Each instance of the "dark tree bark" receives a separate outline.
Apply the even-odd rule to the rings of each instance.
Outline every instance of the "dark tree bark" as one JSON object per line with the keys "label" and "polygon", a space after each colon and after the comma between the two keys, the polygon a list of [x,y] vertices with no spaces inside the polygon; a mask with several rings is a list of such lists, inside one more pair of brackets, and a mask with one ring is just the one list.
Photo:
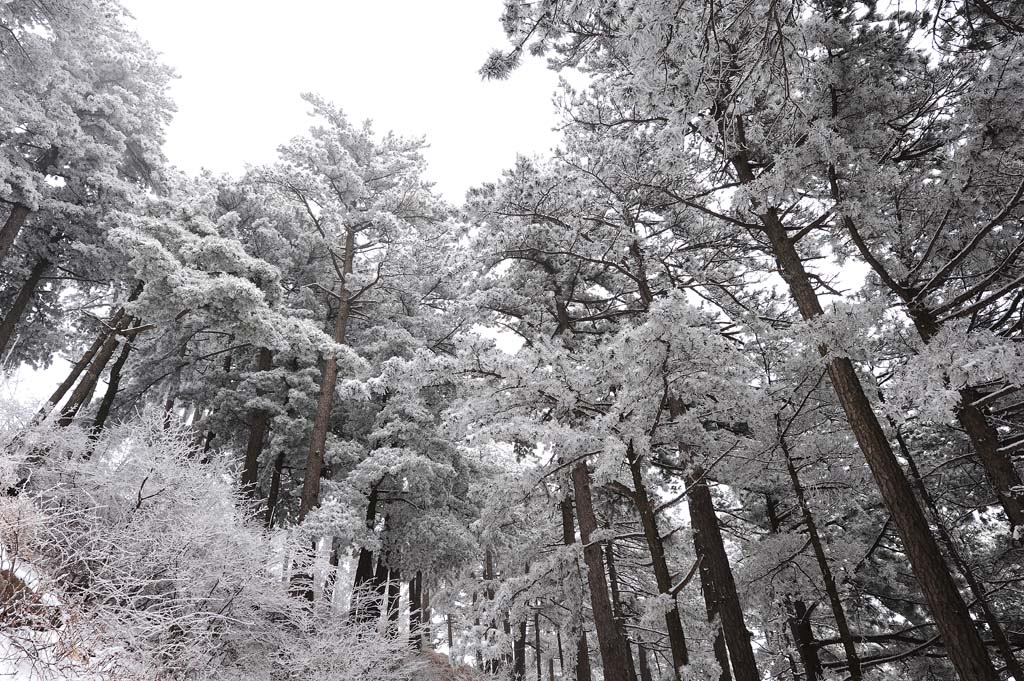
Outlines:
{"label": "dark tree bark", "polygon": [[396,568],[390,568],[387,579],[387,593],[386,614],[388,622],[387,631],[389,636],[394,637],[398,637],[399,621],[401,605],[400,593],[402,581],[400,571]]}
{"label": "dark tree bark", "polygon": [[974,388],[964,388],[959,391],[960,401],[956,411],[957,419],[968,435],[984,471],[1006,514],[1011,528],[1011,534],[1017,527],[1024,527],[1024,482],[1014,465],[1009,453],[1000,452],[999,434],[986,417],[982,409],[972,404],[983,396]]}
{"label": "dark tree bark", "polygon": [[[252,409],[249,415],[249,433],[241,480],[241,485],[244,492],[251,497],[255,497],[257,493],[257,485],[259,470],[259,460],[262,454],[270,421],[270,413],[263,409]],[[272,352],[266,348],[261,348],[257,354],[256,370],[260,372],[266,372],[272,370]]]}
{"label": "dark tree bark", "polygon": [[512,678],[516,681],[525,681],[526,675],[526,649],[527,621],[524,619],[516,625],[516,633],[513,640],[513,653]]}
{"label": "dark tree bark", "polygon": [[27,218],[31,211],[28,207],[17,202],[13,206],[0,231],[0,265],[5,260],[18,236]]}
{"label": "dark tree bark", "polygon": [[[1012,530],[1024,524],[1024,483],[1014,465],[1009,453],[1000,451],[998,431],[987,418],[982,408],[973,404],[982,396],[975,388],[966,387],[959,390],[960,402],[956,410],[956,416],[968,437],[988,480],[1007,516]],[[876,273],[883,284],[902,301],[911,320],[925,344],[933,339],[942,328],[942,323],[936,313],[918,302],[919,289],[902,284],[895,279],[869,249],[852,218],[845,217],[843,223],[864,259]],[[838,182],[835,169],[830,167],[830,176],[833,198],[839,200]]]}
{"label": "dark tree bark", "polygon": [[[323,467],[324,452],[333,404],[338,372],[337,358],[333,354],[323,362],[319,395],[308,452],[298,517],[300,523],[319,501],[321,471]],[[346,336],[350,310],[350,303],[344,278],[339,286],[339,308],[336,315],[333,333],[334,342],[342,345],[346,344]],[[347,277],[352,273],[354,253],[354,231],[349,226],[346,230],[344,256],[343,275]]]}
{"label": "dark tree bark", "polygon": [[281,477],[284,465],[285,457],[285,451],[281,450],[275,459],[270,488],[268,493],[265,523],[268,529],[272,528],[280,492]]}
{"label": "dark tree bark", "polygon": [[916,463],[909,450],[898,424],[892,423],[902,455],[906,459],[913,483],[930,513],[937,530],[940,540],[967,584],[975,600],[975,605],[981,610],[982,616],[990,631],[992,639],[1006,666],[1006,671],[1015,679],[1024,679],[1024,669],[1016,657],[1003,626],[989,605],[988,594],[971,567],[960,551],[946,527],[941,514],[917,467]]}
{"label": "dark tree bark", "polygon": [[[372,581],[374,569],[373,552],[365,547],[361,547],[359,552],[353,585],[353,595]],[[375,484],[369,493],[365,520],[367,529],[372,531],[376,523],[376,517],[378,497],[377,484]]]}
{"label": "dark tree bark", "polygon": [[418,650],[422,650],[422,639],[421,622],[423,611],[422,588],[422,575],[421,571],[416,571],[415,575],[408,581],[409,607],[409,627],[411,642],[414,649]]}
{"label": "dark tree bark", "polygon": [[[125,307],[120,307],[104,326],[103,330],[98,333],[91,346],[73,366],[69,373],[37,414],[37,419],[45,418],[61,401],[78,380],[82,373],[91,363],[102,347],[107,338],[116,332],[121,325],[126,313]],[[143,284],[139,283],[133,289],[128,298],[128,303],[137,299],[143,290]]]}
{"label": "dark tree bark", "polygon": [[542,681],[542,657],[541,636],[539,612],[535,611],[533,621],[535,658],[537,677],[538,681]]}
{"label": "dark tree bark", "polygon": [[[640,643],[638,643],[638,649],[639,671],[640,681],[653,681],[647,649]],[[675,678],[679,678],[677,674]]]}
{"label": "dark tree bark", "polygon": [[604,547],[609,586],[611,595],[612,609],[618,629],[619,635],[624,643],[625,650],[627,655],[626,662],[628,675],[631,681],[637,681],[635,662],[632,657],[632,647],[626,631],[625,624],[626,618],[623,610],[614,553],[614,545],[613,541],[607,541]]}
{"label": "dark tree bark", "polygon": [[752,649],[750,636],[746,627],[734,579],[729,562],[710,491],[700,468],[695,466],[687,476],[688,501],[696,545],[704,552],[698,556],[702,569],[706,568],[713,588],[715,604],[719,615],[734,678],[738,681],[759,681],[760,677]]}
{"label": "dark tree bark", "polygon": [[[716,588],[713,579],[713,574],[710,568],[701,558],[707,554],[702,537],[698,532],[693,532],[693,538],[695,553],[698,559],[698,570],[708,621],[713,623],[718,619],[719,613]],[[713,651],[720,668],[719,681],[732,681],[727,648],[720,622],[714,633]]]}
{"label": "dark tree bark", "polygon": [[[40,410],[37,417],[45,417],[61,401],[96,355],[110,331],[106,329],[98,334],[91,345],[76,363],[72,367],[69,373]],[[108,323],[112,326],[116,326],[124,315],[124,311],[122,307]]]}
{"label": "dark tree bark", "polygon": [[70,425],[81,408],[87,404],[100,376],[111,358],[118,344],[118,337],[129,325],[131,317],[122,317],[106,338],[63,408],[58,423],[62,426]]}
{"label": "dark tree bark", "polygon": [[431,608],[430,593],[429,587],[423,584],[422,575],[420,572],[421,601],[422,609],[421,622],[422,638],[427,648],[432,650],[434,648],[431,627],[433,613]]}
{"label": "dark tree bark", "polygon": [[[592,673],[589,656],[589,648],[586,636],[586,631],[582,627],[576,639],[576,681],[592,681]],[[562,518],[563,542],[567,547],[575,542],[575,532],[572,503],[570,499],[563,499],[560,504]],[[561,638],[559,633],[559,648],[561,667],[564,674],[565,666],[561,648]]]}
{"label": "dark tree bark", "polygon": [[[784,436],[780,435],[779,442],[786,459],[787,468],[794,492],[803,517],[804,523],[825,588],[847,660],[849,677],[853,681],[859,681],[863,678],[860,659],[848,622],[836,582],[828,562],[815,520],[806,499],[799,475]],[[806,614],[801,615],[799,610],[802,603],[797,601],[795,614],[801,621],[806,620]],[[810,633],[810,625],[808,620],[806,633]],[[800,656],[806,660],[803,650]]]}
{"label": "dark tree bark", "polygon": [[[950,658],[962,681],[1000,681],[961,595],[945,563],[923,513],[895,456],[851,361],[842,356],[828,361],[828,373],[834,390],[899,533],[909,561],[947,648]],[[758,213],[780,271],[803,318],[810,320],[822,315],[823,311],[809,276],[790,236],[774,208],[768,207]],[[730,160],[742,185],[756,180],[745,150],[740,149]],[[828,348],[819,348],[822,354],[827,356]]]}
{"label": "dark tree bark", "polygon": [[605,681],[630,681],[627,660],[630,656],[620,635],[608,595],[608,588],[600,545],[591,542],[591,537],[598,528],[596,517],[593,510],[590,477],[585,461],[576,464],[571,471],[577,516],[586,567],[592,607],[602,661]]}
{"label": "dark tree bark", "polygon": [[665,620],[671,651],[674,671],[673,676],[677,681],[680,677],[679,669],[688,663],[688,654],[685,637],[669,571],[662,538],[658,529],[654,508],[643,480],[642,463],[630,443],[627,450],[634,490],[634,502],[640,518],[645,538],[652,560],[652,565],[659,593],[672,597],[672,608],[665,613]]}
{"label": "dark tree bark", "polygon": [[50,264],[49,259],[43,258],[38,261],[30,271],[29,275],[20,288],[10,309],[0,322],[0,360],[6,355],[11,341],[14,336],[17,325],[26,311],[43,276]]}
{"label": "dark tree bark", "polygon": [[131,351],[131,342],[127,337],[123,342],[121,351],[111,368],[109,373],[107,386],[93,422],[91,433],[92,438],[97,437],[102,431],[108,418],[120,387],[121,373]]}
{"label": "dark tree bark", "polygon": [[378,620],[382,613],[382,609],[387,607],[388,594],[387,590],[388,580],[388,569],[381,556],[378,555],[373,579],[369,585],[370,589],[366,600],[362,605],[363,621],[374,622]]}

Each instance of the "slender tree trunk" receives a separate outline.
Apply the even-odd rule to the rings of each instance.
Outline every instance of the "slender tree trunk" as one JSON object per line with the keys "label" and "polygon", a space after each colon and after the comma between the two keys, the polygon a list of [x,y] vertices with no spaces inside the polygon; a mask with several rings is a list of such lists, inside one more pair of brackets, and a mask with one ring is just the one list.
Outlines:
{"label": "slender tree trunk", "polygon": [[[241,479],[242,490],[249,496],[254,498],[257,494],[257,486],[259,467],[259,460],[262,453],[270,420],[270,413],[264,409],[251,409],[249,416],[250,424],[246,451]],[[266,372],[272,370],[272,352],[266,348],[261,348],[257,354],[256,368],[258,372]]]}
{"label": "slender tree trunk", "polygon": [[651,555],[654,574],[659,593],[670,596],[672,600],[672,608],[665,613],[665,620],[671,651],[674,671],[672,677],[678,681],[680,668],[688,663],[688,654],[685,636],[675,596],[672,592],[673,586],[661,536],[657,526],[654,508],[643,480],[642,462],[635,452],[631,441],[627,451],[634,489],[634,501],[640,518],[648,548]]}
{"label": "slender tree trunk", "polygon": [[6,259],[30,212],[29,208],[22,204],[14,204],[0,231],[0,265]]}
{"label": "slender tree trunk", "polygon": [[[37,414],[37,419],[45,418],[61,401],[69,390],[75,385],[83,371],[89,366],[109,336],[116,333],[126,314],[125,307],[120,307],[112,316],[103,329],[97,336],[90,347],[73,367],[69,373]],[[132,302],[138,298],[143,289],[143,284],[139,283],[133,289],[128,298],[127,302]]]}
{"label": "slender tree trunk", "polygon": [[[350,609],[353,614],[353,619],[358,622],[365,622],[373,619],[372,611],[367,612],[359,605],[366,600],[366,589],[374,580],[374,557],[373,552],[365,547],[360,547],[353,583],[352,600]],[[367,529],[372,531],[376,523],[377,504],[378,500],[377,484],[375,484],[369,493],[365,520]]]}
{"label": "slender tree trunk", "polygon": [[821,673],[821,665],[818,655],[810,620],[810,612],[802,600],[798,599],[789,603],[790,614],[788,620],[805,672],[805,681],[818,681]]}
{"label": "slender tree trunk", "polygon": [[548,677],[549,681],[555,681],[554,662],[554,658],[550,657],[548,660]]}
{"label": "slender tree trunk", "polygon": [[267,508],[265,518],[265,524],[268,529],[272,528],[280,492],[281,477],[284,465],[285,457],[285,452],[282,448],[275,459],[270,488],[267,500]]}
{"label": "slender tree trunk", "polygon": [[108,418],[120,387],[121,373],[131,351],[131,340],[125,337],[122,348],[109,373],[107,387],[96,414],[91,431],[91,437],[96,438],[102,431]]}
{"label": "slender tree trunk", "polygon": [[720,668],[719,681],[732,681],[728,653],[720,622],[716,588],[713,579],[713,575],[709,565],[701,558],[708,553],[698,532],[693,532],[693,538],[695,553],[698,559],[698,572],[701,583],[701,590],[705,603],[708,621],[712,623],[718,621],[718,625],[715,629],[713,644],[713,651]]}
{"label": "slender tree trunk", "polygon": [[[327,435],[329,428],[338,371],[337,357],[333,353],[324,360],[321,379],[320,391],[307,458],[298,518],[299,522],[319,503],[320,480]],[[339,307],[335,321],[333,336],[334,343],[345,345],[350,306],[345,279],[339,284]],[[347,278],[352,272],[354,252],[354,231],[350,228],[346,228],[343,275]]]}
{"label": "slender tree trunk", "polygon": [[86,405],[103,371],[110,360],[118,344],[118,337],[131,321],[131,317],[122,317],[105,339],[99,350],[93,358],[84,374],[63,408],[58,422],[61,427],[70,425],[81,408]]}
{"label": "slender tree trunk", "polygon": [[[860,660],[848,622],[836,582],[828,562],[815,520],[806,499],[804,490],[787,444],[785,438],[780,436],[779,441],[786,460],[789,475],[804,521],[819,570],[822,576],[823,581],[847,660],[849,677],[853,681],[860,681],[863,677]],[[806,619],[805,615],[801,615],[798,608],[796,614],[802,619]],[[807,624],[809,633],[809,621]]]}
{"label": "slender tree trunk", "polygon": [[967,561],[961,554],[952,537],[947,529],[937,506],[921,475],[914,459],[911,455],[898,425],[892,422],[902,454],[907,461],[914,485],[931,514],[940,539],[950,557],[966,581],[985,622],[988,626],[994,643],[1006,666],[1006,671],[1015,679],[1024,679],[1024,670],[1015,655],[1003,627],[998,618],[989,605],[988,596],[983,586],[979,581]]}
{"label": "slender tree trunk", "polygon": [[[592,673],[589,656],[589,648],[586,636],[586,631],[582,626],[576,639],[576,649],[577,653],[576,664],[576,681],[592,681]],[[575,544],[575,531],[572,504],[570,499],[564,499],[559,503],[562,517],[563,543],[567,546]],[[565,668],[564,659],[561,650],[561,639],[559,633],[559,647],[561,666],[564,675]],[[579,571],[579,565],[576,570]]]}
{"label": "slender tree trunk", "polygon": [[627,656],[626,661],[627,670],[630,681],[637,681],[635,663],[632,657],[632,649],[625,627],[626,620],[622,606],[616,565],[614,555],[614,543],[610,540],[605,543],[605,556],[613,614],[618,628],[619,635],[622,639]]}
{"label": "slender tree trunk", "polygon": [[422,589],[421,591],[422,577],[422,572],[417,570],[413,578],[409,580],[408,584],[409,602],[409,626],[410,636],[413,648],[417,650],[422,650],[422,640],[421,621],[423,612]]}
{"label": "slender tree trunk", "polygon": [[526,649],[527,621],[524,619],[516,625],[516,634],[513,640],[513,654],[512,679],[516,681],[525,681],[526,675]]}
{"label": "slender tree trunk", "polygon": [[338,568],[340,564],[341,544],[337,537],[331,538],[331,548],[328,560],[328,568],[325,575],[322,596],[323,600],[333,607],[336,593],[338,578]]}
{"label": "slender tree trunk", "polygon": [[10,309],[0,322],[0,361],[6,355],[11,341],[14,336],[17,325],[28,308],[43,275],[51,263],[48,259],[42,258],[31,269],[29,275],[20,288]]}
{"label": "slender tree trunk", "polygon": [[401,574],[398,568],[393,568],[389,570],[387,585],[387,601],[386,605],[387,609],[386,614],[388,622],[387,629],[388,635],[393,638],[397,638],[399,630],[399,622],[401,606]]}
{"label": "slender tree trunk", "polygon": [[[639,670],[640,681],[653,681],[647,649],[639,642],[637,646],[638,648]],[[679,678],[677,673],[675,678]]]}
{"label": "slender tree trunk", "polygon": [[700,557],[702,567],[706,565],[713,584],[716,604],[722,627],[734,677],[738,681],[761,681],[753,653],[750,636],[746,627],[733,575],[729,562],[710,491],[704,479],[703,471],[695,466],[687,476],[688,502],[694,533],[700,537],[694,542],[704,550]]}
{"label": "slender tree trunk", "polygon": [[[998,681],[998,676],[961,595],[945,563],[923,513],[895,456],[851,361],[846,357],[829,360],[828,371],[832,385],[900,536],[908,558],[954,665],[962,681]],[[822,315],[823,311],[802,261],[775,210],[769,207],[760,216],[781,273],[803,318],[809,320]],[[743,151],[731,159],[742,184],[748,184],[756,180]],[[827,354],[827,348],[820,348],[821,354]]]}
{"label": "slender tree trunk", "polygon": [[421,637],[428,649],[433,650],[433,635],[431,626],[432,622],[432,613],[429,587],[423,585],[422,574],[420,574],[421,601],[422,607],[421,625],[422,631]]}
{"label": "slender tree trunk", "polygon": [[982,467],[1000,502],[1008,518],[1012,532],[1019,527],[1024,527],[1024,482],[1014,465],[1008,452],[1000,452],[999,434],[986,417],[982,409],[972,404],[983,396],[974,388],[965,388],[959,391],[961,400],[956,412],[957,417],[972,443]]}
{"label": "slender tree trunk", "polygon": [[[373,552],[361,546],[357,563],[357,567],[354,578],[354,588],[357,589],[370,582],[373,576]],[[374,485],[368,497],[367,509],[365,516],[365,521],[367,529],[372,531],[376,523],[376,517],[378,494],[377,485]]]}
{"label": "slender tree trunk", "polygon": [[[61,401],[96,355],[110,331],[106,329],[98,334],[91,345],[82,356],[72,367],[69,373],[40,410],[37,416],[41,418],[46,416]],[[124,311],[122,307],[109,322],[111,326],[116,326],[124,315]]]}
{"label": "slender tree trunk", "polygon": [[598,527],[592,504],[590,475],[584,460],[573,466],[572,477],[577,515],[586,566],[594,619],[603,666],[605,681],[629,681],[627,662],[629,651],[625,650],[625,643],[619,634],[608,594],[608,588],[599,544],[591,542],[591,537]]}
{"label": "slender tree trunk", "polygon": [[541,636],[539,612],[535,611],[533,619],[534,638],[535,658],[537,677],[538,681],[542,681],[542,659]]}
{"label": "slender tree trunk", "polygon": [[387,594],[388,574],[388,569],[383,561],[382,556],[378,555],[376,562],[376,567],[373,579],[371,583],[372,589],[372,594],[365,605],[367,622],[375,622],[379,620],[382,614],[382,608],[387,608],[388,592]]}
{"label": "slender tree trunk", "polygon": [[[986,417],[982,408],[973,405],[982,395],[975,389],[966,387],[959,390],[960,402],[956,410],[957,419],[967,434],[980,463],[1009,520],[1011,530],[1024,525],[1024,484],[1008,453],[999,452],[999,433]],[[899,285],[885,270],[881,262],[873,257],[851,218],[845,218],[844,223],[865,260],[895,295],[903,301],[909,317],[923,340],[927,343],[937,335],[942,327],[942,323],[934,312],[915,303],[917,291]],[[830,169],[834,198],[838,199],[838,186],[834,169]]]}

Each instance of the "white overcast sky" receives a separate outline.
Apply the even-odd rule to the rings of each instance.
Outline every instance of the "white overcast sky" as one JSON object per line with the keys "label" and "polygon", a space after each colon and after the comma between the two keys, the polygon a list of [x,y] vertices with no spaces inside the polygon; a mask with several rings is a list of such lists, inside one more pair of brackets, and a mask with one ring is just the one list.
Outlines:
{"label": "white overcast sky", "polygon": [[496,177],[514,162],[516,153],[541,154],[557,144],[556,117],[550,100],[558,79],[539,59],[529,59],[505,82],[482,82],[477,72],[490,50],[507,44],[500,26],[501,0],[292,0],[288,2],[261,0],[121,0],[135,18],[136,30],[159,51],[180,76],[171,89],[178,111],[169,130],[165,149],[172,163],[193,174],[202,168],[238,174],[245,164],[272,161],[277,146],[305,130],[310,123],[300,92],[317,92],[341,107],[354,122],[372,118],[376,131],[428,138],[429,177],[447,199],[460,203],[467,188]]}

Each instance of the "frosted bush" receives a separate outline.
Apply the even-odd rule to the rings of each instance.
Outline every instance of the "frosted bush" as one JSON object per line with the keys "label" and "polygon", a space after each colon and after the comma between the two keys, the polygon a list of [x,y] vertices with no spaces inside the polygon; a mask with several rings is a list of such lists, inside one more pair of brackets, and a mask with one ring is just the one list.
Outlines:
{"label": "frosted bush", "polygon": [[[22,610],[4,640],[7,670],[23,665],[64,678],[129,679],[208,679],[334,681],[411,679],[421,663],[409,653],[404,640],[386,636],[374,625],[351,624],[326,603],[311,604],[290,594],[280,572],[284,549],[254,521],[227,468],[216,462],[202,463],[193,435],[184,428],[165,428],[159,413],[149,413],[114,428],[95,443],[79,431],[40,424],[19,438],[5,437],[5,459],[37,459],[22,493],[0,499],[0,531],[6,563],[23,565],[38,577],[31,582],[32,597],[17,603]],[[51,609],[48,621],[24,617],[30,607],[40,610],[40,601]],[[284,543],[300,563],[308,559],[292,542]]]}

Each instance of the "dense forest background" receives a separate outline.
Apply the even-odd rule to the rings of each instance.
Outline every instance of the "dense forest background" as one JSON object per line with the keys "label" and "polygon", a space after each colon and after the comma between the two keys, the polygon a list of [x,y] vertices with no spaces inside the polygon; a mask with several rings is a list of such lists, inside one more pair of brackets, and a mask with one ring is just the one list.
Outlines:
{"label": "dense forest background", "polygon": [[162,154],[172,71],[130,26],[118,0],[0,0],[0,361],[6,374],[67,364],[68,372],[40,405],[10,387],[0,409],[0,673],[19,679],[215,679],[316,680],[482,678],[597,681],[1024,680],[1024,347],[1024,6],[1014,0],[590,0],[508,0],[500,20],[510,40],[480,67],[481,77],[500,80],[528,58],[575,75],[556,94],[562,142],[550,157],[526,157],[452,206],[424,179],[423,140],[376,132],[317,95],[303,95],[315,122],[306,134],[282,142],[277,159],[235,176],[181,173]]}

